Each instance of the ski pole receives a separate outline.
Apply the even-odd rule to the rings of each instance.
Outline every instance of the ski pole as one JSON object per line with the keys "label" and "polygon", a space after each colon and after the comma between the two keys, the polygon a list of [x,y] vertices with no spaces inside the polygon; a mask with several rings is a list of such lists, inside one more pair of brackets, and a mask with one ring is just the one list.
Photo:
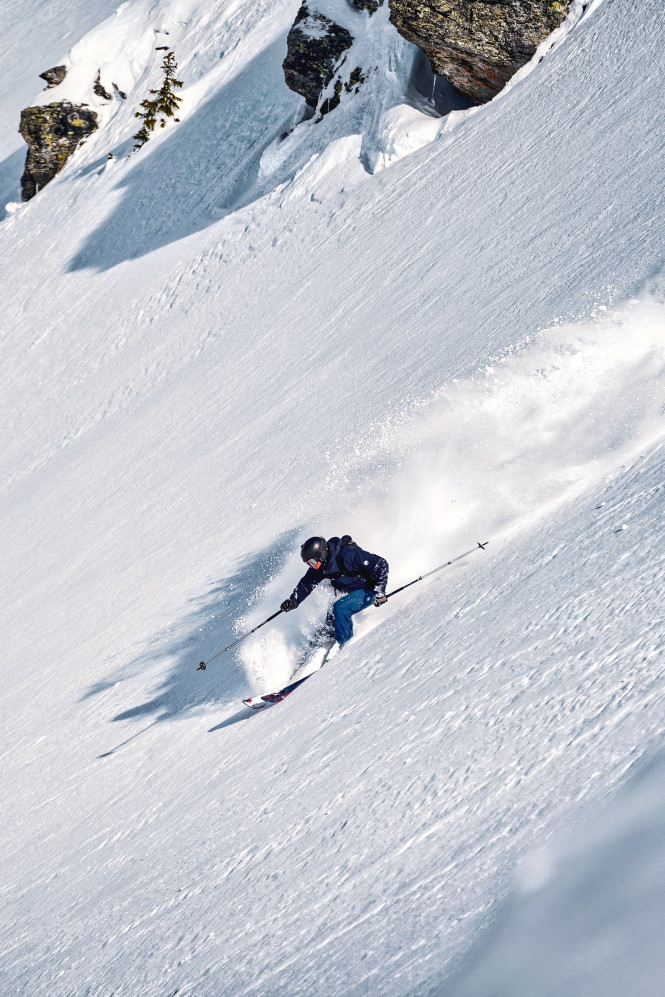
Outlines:
{"label": "ski pole", "polygon": [[283,612],[281,609],[272,615],[254,628],[235,640],[232,644],[225,648],[206,662],[201,661],[197,669],[195,670],[205,670],[207,665],[223,654],[225,653],[266,624],[273,620]]}
{"label": "ski pole", "polygon": [[452,564],[469,555],[478,549],[485,549],[489,542],[482,543],[477,542],[477,546],[471,549],[434,569],[422,575],[410,582],[387,594],[387,599],[395,595],[414,584]]}

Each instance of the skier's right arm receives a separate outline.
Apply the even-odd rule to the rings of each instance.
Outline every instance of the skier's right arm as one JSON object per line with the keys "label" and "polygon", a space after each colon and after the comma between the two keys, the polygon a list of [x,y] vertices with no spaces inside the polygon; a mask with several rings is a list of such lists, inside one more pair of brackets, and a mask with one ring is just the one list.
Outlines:
{"label": "skier's right arm", "polygon": [[323,579],[323,575],[321,569],[317,569],[309,568],[296,587],[289,598],[282,603],[280,607],[283,612],[287,612],[297,607],[312,591]]}

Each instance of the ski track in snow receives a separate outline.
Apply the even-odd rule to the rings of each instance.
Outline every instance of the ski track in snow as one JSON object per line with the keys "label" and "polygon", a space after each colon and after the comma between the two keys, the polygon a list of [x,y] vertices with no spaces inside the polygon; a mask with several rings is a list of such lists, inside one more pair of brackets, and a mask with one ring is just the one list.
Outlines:
{"label": "ski track in snow", "polygon": [[[49,186],[0,225],[3,299],[0,510],[3,526],[3,860],[0,992],[33,997],[254,994],[432,994],[446,991],[511,887],[515,865],[611,798],[635,764],[661,743],[663,727],[663,380],[665,376],[663,185],[662,9],[654,0],[627,14],[619,3],[598,3],[558,45],[492,104],[430,127],[431,114],[401,104],[414,57],[380,11],[356,52],[384,55],[387,70],[320,124],[299,121],[300,103],[283,85],[281,62],[297,3],[134,0],[72,47],[71,98],[109,52],[105,73],[123,73],[131,97],[102,111],[103,125]],[[202,673],[195,666],[274,610],[299,576],[298,541],[311,532],[350,533],[391,562],[391,588],[484,539],[491,545],[358,621],[358,641],[280,705],[246,719],[239,697],[283,682],[328,601],[324,592]],[[174,44],[185,86],[182,118],[136,156],[128,156],[134,107],[160,76],[155,30]],[[57,40],[38,32],[22,80],[64,57],[65,21]],[[422,139],[408,135],[411,119],[441,138],[397,162]],[[23,23],[7,64],[20,65]],[[32,0],[24,18],[38,19],[43,5]]]}

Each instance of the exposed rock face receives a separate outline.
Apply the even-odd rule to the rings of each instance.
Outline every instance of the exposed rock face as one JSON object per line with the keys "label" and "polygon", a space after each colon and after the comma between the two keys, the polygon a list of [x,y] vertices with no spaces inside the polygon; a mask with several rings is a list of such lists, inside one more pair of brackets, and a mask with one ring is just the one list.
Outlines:
{"label": "exposed rock face", "polygon": [[351,5],[358,10],[367,11],[372,14],[383,4],[384,0],[350,0]]}
{"label": "exposed rock face", "polygon": [[45,80],[48,86],[44,89],[50,89],[55,87],[62,83],[66,76],[67,72],[67,67],[64,65],[60,65],[47,70],[40,74],[40,78]]}
{"label": "exposed rock face", "polygon": [[101,70],[98,70],[98,74],[94,84],[93,85],[93,91],[95,95],[105,100],[110,101],[113,99],[112,95],[105,89],[101,81]]}
{"label": "exposed rock face", "polygon": [[311,8],[304,2],[299,11],[287,39],[287,55],[282,66],[287,87],[304,96],[309,107],[316,108],[323,90],[328,86],[343,54],[353,44],[353,37],[347,30]]}
{"label": "exposed rock face", "polygon": [[322,116],[335,109],[340,103],[342,92],[353,93],[358,93],[361,85],[366,81],[367,77],[363,72],[361,67],[355,67],[350,74],[347,82],[344,84],[339,76],[335,82],[333,94],[324,100],[319,109]]}
{"label": "exposed rock face", "polygon": [[389,0],[391,21],[404,37],[426,51],[435,74],[446,77],[458,91],[478,103],[487,102],[499,92],[514,73],[530,60],[541,41],[561,24],[567,15],[572,0]]}
{"label": "exposed rock face", "polygon": [[42,106],[29,107],[22,111],[19,130],[29,147],[21,183],[23,201],[29,200],[59,172],[84,138],[97,129],[97,114],[84,106],[76,106],[66,102],[58,102]]}

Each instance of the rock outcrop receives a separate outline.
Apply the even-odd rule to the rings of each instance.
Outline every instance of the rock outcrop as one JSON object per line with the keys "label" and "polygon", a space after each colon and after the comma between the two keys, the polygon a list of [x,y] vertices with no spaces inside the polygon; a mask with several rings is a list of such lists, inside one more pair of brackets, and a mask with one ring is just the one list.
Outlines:
{"label": "rock outcrop", "polygon": [[98,74],[94,84],[93,85],[93,93],[100,98],[108,101],[112,101],[113,97],[103,85],[101,81],[101,70],[98,70]]}
{"label": "rock outcrop", "polygon": [[572,0],[389,0],[391,21],[405,38],[420,47],[428,56],[434,73],[448,79],[458,91],[478,103],[485,103],[497,94],[516,71],[530,60],[541,41],[561,24],[567,15]]}
{"label": "rock outcrop", "polygon": [[372,14],[383,4],[384,0],[350,0],[351,5],[358,10],[362,11],[366,11]]}
{"label": "rock outcrop", "polygon": [[65,64],[48,69],[39,75],[40,78],[46,81],[47,85],[44,89],[50,89],[55,87],[64,81],[67,73],[67,68]]}
{"label": "rock outcrop", "polygon": [[345,52],[353,43],[353,37],[350,32],[317,11],[312,9],[304,2],[299,11],[287,39],[287,55],[282,66],[287,87],[303,96],[310,107],[316,110],[322,93],[331,81]]}
{"label": "rock outcrop", "polygon": [[29,200],[60,171],[83,139],[97,129],[97,114],[85,106],[76,106],[66,102],[58,102],[45,105],[26,108],[22,111],[19,130],[29,147],[21,183],[23,201]]}

